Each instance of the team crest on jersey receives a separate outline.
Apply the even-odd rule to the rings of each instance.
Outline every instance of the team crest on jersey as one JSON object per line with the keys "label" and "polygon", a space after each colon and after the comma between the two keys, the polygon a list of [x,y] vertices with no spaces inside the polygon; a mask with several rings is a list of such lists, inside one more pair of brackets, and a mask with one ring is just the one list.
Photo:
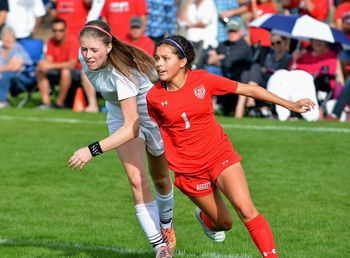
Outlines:
{"label": "team crest on jersey", "polygon": [[199,86],[194,89],[193,90],[196,97],[200,99],[204,99],[204,98],[206,91],[204,86],[202,85]]}

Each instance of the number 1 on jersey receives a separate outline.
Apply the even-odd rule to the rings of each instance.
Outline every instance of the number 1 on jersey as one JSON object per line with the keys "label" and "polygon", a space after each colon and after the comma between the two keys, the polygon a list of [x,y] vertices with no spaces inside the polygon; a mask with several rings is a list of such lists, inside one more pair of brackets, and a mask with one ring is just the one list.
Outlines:
{"label": "number 1 on jersey", "polygon": [[184,111],[181,115],[185,123],[185,129],[189,129],[191,126],[189,121],[185,112]]}

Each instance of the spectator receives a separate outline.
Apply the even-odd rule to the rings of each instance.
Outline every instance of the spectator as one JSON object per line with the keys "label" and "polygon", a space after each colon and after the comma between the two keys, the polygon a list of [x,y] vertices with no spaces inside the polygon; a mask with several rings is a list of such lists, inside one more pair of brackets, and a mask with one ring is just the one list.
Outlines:
{"label": "spectator", "polygon": [[112,30],[112,34],[116,37],[120,39],[124,39],[130,31],[129,30],[129,26],[131,17],[136,16],[140,16],[142,20],[142,28],[145,29],[146,27],[147,11],[147,7],[146,0],[106,0],[102,10],[101,16],[103,21],[107,22],[111,26]]}
{"label": "spectator", "polygon": [[52,9],[50,14],[52,19],[59,18],[65,20],[67,28],[67,35],[74,36],[77,40],[81,29],[86,22],[89,11],[93,0],[55,0],[56,6]]}
{"label": "spectator", "polygon": [[[278,70],[283,69],[287,69],[289,64],[291,60],[291,56],[288,51],[289,51],[289,39],[277,34],[272,34],[271,37],[272,44],[272,48],[273,52],[268,54],[262,66],[258,63],[254,63],[248,71],[244,71],[241,77],[241,82],[251,84],[256,84],[266,88],[268,80],[273,73]],[[267,108],[265,103],[261,102],[257,102],[253,99],[240,95],[236,106],[235,115],[236,118],[240,118],[243,117],[245,110],[245,106],[252,110],[259,116],[270,116],[270,112]],[[254,108],[257,107],[258,109]]]}
{"label": "spectator", "polygon": [[218,13],[219,13],[218,26],[218,36],[217,38],[219,43],[224,41],[227,40],[227,30],[226,26],[228,22],[233,20],[238,21],[241,25],[244,32],[244,34],[246,29],[245,29],[242,17],[241,16],[242,14],[247,12],[248,9],[246,5],[240,5],[238,0],[233,0],[229,1],[225,0],[215,0],[216,5]]}
{"label": "spectator", "polygon": [[130,31],[124,41],[125,42],[131,45],[135,46],[144,50],[144,51],[152,56],[154,55],[155,44],[151,38],[144,34],[144,29],[142,26],[142,21],[141,17],[137,16],[133,16],[130,20]]}
{"label": "spectator", "polygon": [[[350,38],[350,1],[348,0],[344,0],[336,9],[335,11],[334,20],[336,27],[337,28],[341,30]],[[338,57],[341,65],[342,71],[343,74],[345,78],[349,75],[350,75],[349,71],[346,67],[350,65],[350,51],[345,49],[341,50]]]}
{"label": "spectator", "polygon": [[[240,81],[242,72],[249,69],[251,64],[252,56],[251,48],[244,39],[242,26],[240,22],[233,20],[227,24],[227,31],[228,39],[225,41],[219,44],[217,48],[208,51],[207,65],[206,69],[211,73],[222,75],[230,79]],[[216,99],[214,98],[213,103],[215,110],[217,104],[221,105],[223,114],[228,115],[234,110],[237,97],[235,94],[227,94],[223,96],[219,96],[216,104]]]}
{"label": "spectator", "polygon": [[190,0],[186,0],[184,5],[180,10],[178,16],[178,22],[180,26],[184,28],[184,36],[193,43],[203,42],[203,49],[216,48],[218,44],[217,40],[218,20],[218,16],[214,0],[198,0],[194,1]]}
{"label": "spectator", "polygon": [[42,18],[46,13],[45,7],[42,0],[27,0],[17,1],[9,0],[9,12],[7,16],[6,23],[9,27],[13,28],[15,35],[18,40],[30,37],[35,34],[40,25]]}
{"label": "spectator", "polygon": [[326,21],[328,14],[329,5],[328,0],[301,0],[299,6],[299,13],[302,15],[306,14],[320,21]]}
{"label": "spectator", "polygon": [[8,0],[0,0],[0,34],[2,28],[5,24],[6,19],[8,11],[9,11]]}
{"label": "spectator", "polygon": [[345,111],[345,107],[350,104],[350,77],[348,77],[343,88],[342,88],[340,93],[337,99],[334,107],[329,115],[325,117],[325,120],[339,120],[343,121],[347,120],[347,115]]}
{"label": "spectator", "polygon": [[[271,44],[270,34],[268,30],[262,28],[258,28],[250,27],[249,30],[249,35],[250,43],[254,50],[253,58],[253,62],[257,62],[261,65],[263,65],[264,61],[269,50],[270,50]],[[277,8],[275,2],[272,0],[251,0],[249,6],[250,16],[250,20],[253,20],[265,14],[273,14],[277,13]]]}
{"label": "spectator", "polygon": [[14,31],[10,27],[6,26],[2,29],[1,37],[2,43],[0,47],[0,108],[3,108],[9,105],[7,101],[7,98],[11,84],[11,80],[15,77],[17,72],[23,70],[25,65],[30,65],[32,62],[28,54],[20,44],[16,42]]}
{"label": "spectator", "polygon": [[176,0],[146,0],[148,12],[147,15],[147,22],[146,33],[155,43],[159,42],[167,36],[176,34],[176,15],[177,9]]}
{"label": "spectator", "polygon": [[79,44],[78,39],[73,36],[67,34],[67,28],[66,23],[63,19],[57,18],[52,22],[53,35],[49,40],[47,44],[47,50],[45,59],[39,62],[37,68],[37,80],[42,100],[42,104],[40,108],[51,108],[50,91],[50,82],[53,84],[59,83],[59,94],[54,106],[58,108],[64,107],[67,94],[73,82],[80,82],[80,73],[78,61]]}

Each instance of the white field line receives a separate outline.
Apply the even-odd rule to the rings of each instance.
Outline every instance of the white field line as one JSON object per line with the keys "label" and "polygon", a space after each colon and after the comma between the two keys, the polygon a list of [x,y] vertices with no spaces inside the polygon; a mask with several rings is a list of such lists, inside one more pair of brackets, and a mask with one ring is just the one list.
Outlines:
{"label": "white field line", "polygon": [[[331,133],[341,133],[350,134],[350,128],[321,127],[314,127],[296,126],[274,125],[248,125],[222,124],[223,127],[229,129],[244,129],[262,131],[291,131],[308,132]],[[24,117],[4,115],[0,115],[0,120],[7,121],[17,121],[40,122],[58,123],[77,124],[106,124],[106,121],[96,120],[90,120],[71,118],[60,118],[38,117]]]}
{"label": "white field line", "polygon": [[[136,250],[125,248],[113,246],[90,245],[79,243],[71,243],[52,241],[24,240],[0,239],[0,246],[17,246],[21,247],[22,246],[46,248],[63,249],[67,248],[71,248],[83,251],[102,251],[111,252],[117,254],[134,254],[143,255],[148,254],[152,256],[153,252],[144,250]],[[176,251],[175,256],[178,257],[187,257],[210,258],[252,258],[246,255],[242,256],[225,254],[221,254],[216,252],[205,252],[201,254],[194,254],[188,253],[181,251]]]}

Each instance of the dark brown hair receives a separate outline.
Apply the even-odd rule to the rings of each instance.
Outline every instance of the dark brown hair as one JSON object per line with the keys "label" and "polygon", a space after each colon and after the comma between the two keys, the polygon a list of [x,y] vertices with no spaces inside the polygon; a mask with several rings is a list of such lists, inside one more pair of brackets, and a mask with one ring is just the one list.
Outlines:
{"label": "dark brown hair", "polygon": [[[111,30],[109,25],[102,21],[98,20],[94,20],[89,22],[84,25],[89,27],[83,27],[80,33],[79,38],[90,36],[92,37],[101,39],[103,43],[107,46],[112,43],[112,49],[108,55],[107,60],[109,63],[130,80],[133,81],[132,70],[134,69],[146,75],[150,80],[154,82],[156,80],[155,75],[155,63],[153,57],[148,54],[142,50],[125,43],[119,40],[115,37],[111,35]],[[90,26],[94,26],[100,28],[101,30],[92,27]]]}

